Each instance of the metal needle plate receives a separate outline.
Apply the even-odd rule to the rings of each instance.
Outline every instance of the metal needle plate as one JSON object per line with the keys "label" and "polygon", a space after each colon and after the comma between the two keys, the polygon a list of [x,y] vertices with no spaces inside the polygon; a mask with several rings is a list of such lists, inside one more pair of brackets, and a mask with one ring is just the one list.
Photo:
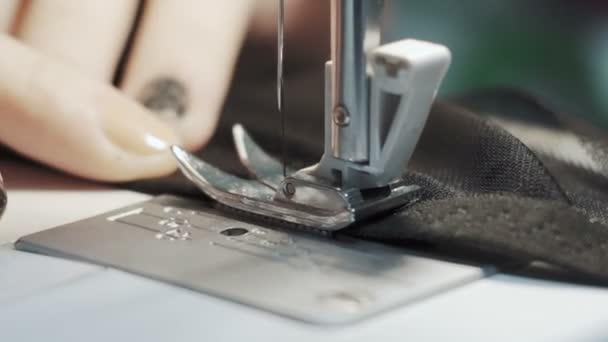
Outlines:
{"label": "metal needle plate", "polygon": [[350,238],[325,238],[294,231],[277,230],[228,217],[198,201],[162,196],[150,201],[25,237],[16,242],[16,247],[21,250],[84,261],[111,267],[240,303],[302,321],[318,324],[343,324],[359,320],[483,277],[484,271],[480,268],[435,260],[410,254],[404,251]]}

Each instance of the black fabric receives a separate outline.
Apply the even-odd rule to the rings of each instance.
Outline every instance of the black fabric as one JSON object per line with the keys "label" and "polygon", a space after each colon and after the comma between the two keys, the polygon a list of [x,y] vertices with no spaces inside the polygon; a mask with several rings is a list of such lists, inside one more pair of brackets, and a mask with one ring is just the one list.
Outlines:
{"label": "black fabric", "polygon": [[0,216],[1,218],[3,214],[6,207],[7,202],[7,198],[6,193],[4,187],[2,175],[0,173]]}
{"label": "black fabric", "polygon": [[[394,244],[400,244],[416,241],[497,255],[512,261],[524,263],[539,260],[571,270],[578,274],[608,281],[608,172],[602,172],[602,165],[606,167],[607,146],[603,132],[556,114],[529,96],[515,91],[502,89],[481,92],[435,105],[404,178],[424,188],[419,202],[389,215],[359,224],[347,230],[347,234]],[[214,139],[199,155],[207,161],[231,173],[247,176],[236,158],[229,128],[237,121],[243,123],[261,145],[277,155],[281,152],[279,117],[275,109],[274,86],[272,80],[262,85],[240,80],[232,91]],[[323,146],[323,77],[321,73],[307,72],[288,80],[287,143],[291,166],[300,167],[319,161]],[[569,156],[561,156],[526,145],[513,127],[548,128],[557,134],[570,134],[578,138],[600,166],[595,165],[591,170],[569,160]],[[202,195],[179,174],[166,179],[133,183],[127,186],[150,193],[172,193],[194,196]],[[526,134],[535,134],[533,130],[526,130]]]}

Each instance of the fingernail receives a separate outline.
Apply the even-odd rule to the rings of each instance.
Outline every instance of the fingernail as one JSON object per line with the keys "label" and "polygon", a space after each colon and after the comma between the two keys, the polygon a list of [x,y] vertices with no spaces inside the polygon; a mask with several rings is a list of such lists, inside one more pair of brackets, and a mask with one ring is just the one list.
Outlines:
{"label": "fingernail", "polygon": [[143,106],[157,114],[162,119],[166,121],[172,122],[183,117],[188,109],[189,102],[187,90],[183,82],[171,77],[162,76],[155,79],[148,83],[143,89],[138,99]]}
{"label": "fingernail", "polygon": [[168,153],[170,146],[181,143],[172,128],[160,120],[152,116],[150,112],[146,111],[135,104],[129,112],[119,111],[109,111],[104,117],[104,131],[109,140],[122,149],[133,154],[142,155],[150,155],[164,153]]}

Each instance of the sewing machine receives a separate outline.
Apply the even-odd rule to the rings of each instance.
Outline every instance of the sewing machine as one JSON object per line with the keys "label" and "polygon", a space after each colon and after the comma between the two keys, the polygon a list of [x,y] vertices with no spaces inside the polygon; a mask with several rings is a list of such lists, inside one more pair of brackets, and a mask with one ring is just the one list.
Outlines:
{"label": "sewing machine", "polygon": [[[222,172],[178,147],[172,148],[184,174],[210,197],[227,206],[269,218],[322,231],[335,231],[356,222],[406,205],[414,199],[417,185],[404,183],[400,177],[418,141],[437,91],[450,63],[450,52],[446,47],[432,43],[408,39],[379,46],[383,33],[379,23],[385,9],[383,1],[332,1],[332,60],[326,64],[325,88],[325,153],[318,164],[297,171],[287,170],[285,166],[262,150],[239,124],[234,127],[233,134],[240,159],[254,177],[254,180],[244,180]],[[279,86],[279,104],[281,98]]]}
{"label": "sewing machine", "polygon": [[[473,265],[424,253],[351,238],[339,233],[346,227],[414,203],[420,186],[399,178],[414,148],[450,60],[449,50],[441,45],[413,40],[382,42],[382,2],[359,0],[332,0],[332,60],[326,64],[325,149],[319,164],[293,171],[259,147],[243,126],[235,125],[233,133],[238,156],[254,177],[246,180],[220,170],[176,146],[172,149],[183,173],[207,195],[197,200],[163,196],[24,237],[14,245],[19,252],[8,247],[0,251],[0,261],[15,277],[0,285],[0,336],[32,338],[105,340],[111,338],[158,340],[192,340],[277,339],[311,340],[430,339],[513,339],[512,332],[532,339],[577,338],[584,327],[605,317],[608,297],[602,290],[560,284],[547,291],[542,282],[497,274],[493,265]],[[586,303],[594,308],[585,314],[567,308],[579,308]],[[566,322],[575,328],[565,331],[550,330]],[[559,297],[561,309],[545,310],[556,305]],[[503,321],[511,319],[513,326],[503,326]],[[606,335],[595,330],[587,336]]]}

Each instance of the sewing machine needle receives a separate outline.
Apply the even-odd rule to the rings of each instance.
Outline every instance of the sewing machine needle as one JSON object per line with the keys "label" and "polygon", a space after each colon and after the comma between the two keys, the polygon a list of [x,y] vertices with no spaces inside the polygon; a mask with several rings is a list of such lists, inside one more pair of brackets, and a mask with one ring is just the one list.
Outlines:
{"label": "sewing machine needle", "polygon": [[281,126],[281,138],[282,154],[283,176],[287,178],[287,161],[286,138],[285,133],[286,127],[284,96],[284,42],[285,26],[284,28],[285,9],[284,0],[279,0],[278,4],[279,8],[278,13],[277,50],[277,103],[280,116]]}

